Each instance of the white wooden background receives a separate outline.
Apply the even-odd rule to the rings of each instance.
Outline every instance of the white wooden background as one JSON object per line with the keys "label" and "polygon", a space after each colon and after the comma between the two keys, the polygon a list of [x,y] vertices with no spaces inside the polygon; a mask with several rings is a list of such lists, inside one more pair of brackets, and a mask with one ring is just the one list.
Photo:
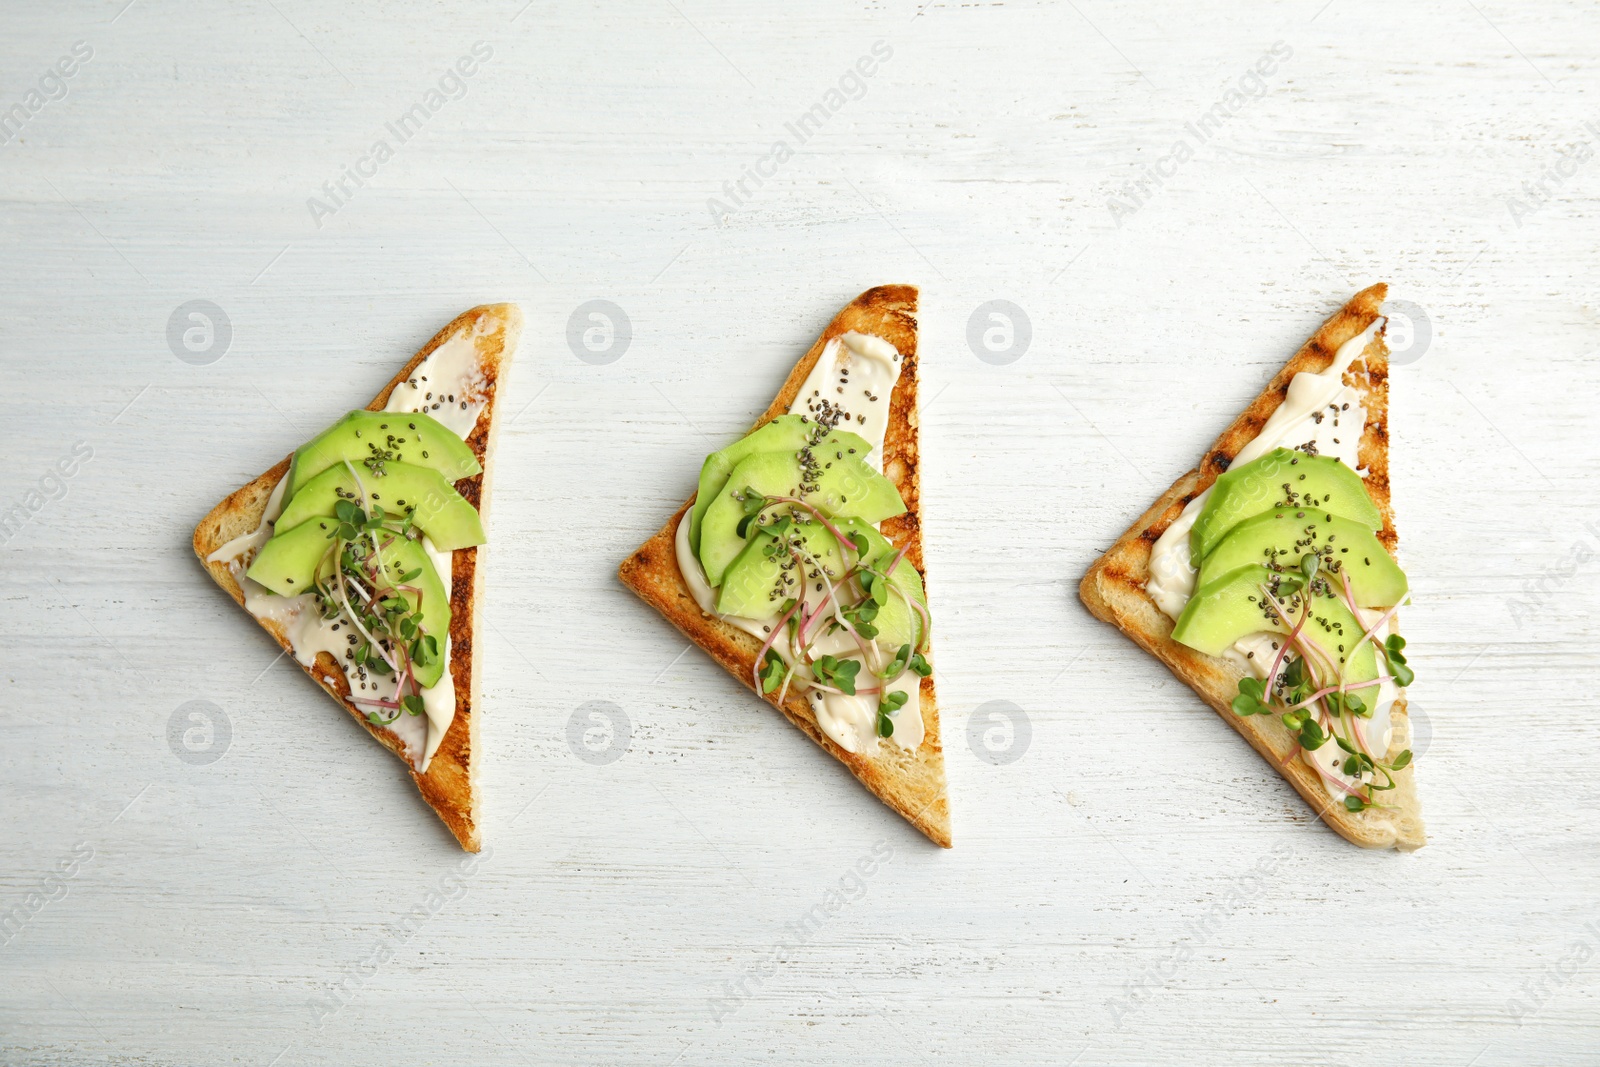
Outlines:
{"label": "white wooden background", "polygon": [[[94,54],[0,151],[0,508],[50,498],[0,549],[0,909],[27,917],[0,945],[0,1061],[31,1064],[885,1063],[1571,1064],[1600,1062],[1600,798],[1595,599],[1600,592],[1597,225],[1600,13],[1579,2],[1300,0],[1284,4],[823,2],[780,8],[711,0],[493,4],[6,0],[0,19],[0,108],[18,103],[78,40]],[[1081,573],[1339,302],[1377,279],[1420,309],[1431,337],[1394,370],[1392,471],[1415,607],[1408,612],[1429,846],[1413,856],[1361,853],[1337,839],[1211,711],[1076,601]],[[704,453],[742,430],[840,304],[884,281],[923,287],[925,514],[956,849],[934,849],[623,590],[613,568],[687,494]],[[528,315],[499,447],[483,658],[485,857],[472,871],[391,758],[365,739],[201,573],[187,543],[208,507],[372,392],[440,325],[471,304],[510,299]],[[306,205],[479,40],[493,57],[319,229]],[[1107,206],[1281,40],[1293,56],[1121,226]],[[880,40],[893,55],[720,226],[706,208]],[[981,361],[965,340],[969,315],[994,298],[1015,302],[1031,324],[1031,345],[1009,365]],[[565,335],[574,308],[600,298],[626,310],[632,341],[613,363],[579,360]],[[228,348],[205,366],[175,357],[168,317],[191,299],[214,301],[232,326]],[[48,474],[81,441],[93,452],[69,479]],[[826,919],[804,945],[789,930],[815,907]],[[1016,730],[978,709],[1010,701]],[[589,703],[617,708],[609,735]]]}

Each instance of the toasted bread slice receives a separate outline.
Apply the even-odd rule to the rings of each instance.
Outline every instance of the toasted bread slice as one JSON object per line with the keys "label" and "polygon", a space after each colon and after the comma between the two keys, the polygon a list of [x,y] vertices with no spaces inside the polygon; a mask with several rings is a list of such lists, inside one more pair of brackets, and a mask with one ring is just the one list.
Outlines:
{"label": "toasted bread slice", "polygon": [[[449,667],[455,688],[456,715],[425,773],[418,773],[406,756],[403,742],[392,732],[370,724],[349,698],[351,689],[344,673],[329,653],[321,652],[306,672],[370,734],[402,759],[421,793],[467,851],[480,850],[476,778],[478,750],[477,700],[479,673],[474,638],[483,592],[480,547],[453,551]],[[424,359],[459,333],[470,336],[478,353],[486,404],[466,441],[481,465],[482,473],[456,482],[456,488],[487,523],[499,393],[521,331],[522,314],[514,304],[484,305],[463,313],[436,334],[374,398],[367,410],[382,410],[394,388],[407,379]],[[246,599],[238,579],[249,556],[233,564],[208,559],[219,547],[260,527],[272,491],[289,469],[289,456],[217,505],[195,528],[193,549],[214,580],[243,608]],[[270,618],[256,619],[287,651],[291,651],[285,626]]]}
{"label": "toasted bread slice", "polygon": [[[1328,368],[1341,344],[1359,335],[1379,317],[1387,286],[1380,283],[1361,291],[1327,320],[1240,416],[1220,436],[1197,468],[1181,476],[1090,569],[1080,585],[1080,596],[1093,614],[1118,628],[1190,686],[1280,772],[1331,828],[1352,843],[1371,848],[1416,849],[1426,843],[1414,778],[1414,764],[1396,773],[1397,789],[1385,794],[1384,807],[1351,814],[1298,755],[1298,743],[1275,715],[1237,716],[1230,707],[1243,673],[1222,659],[1200,653],[1170,639],[1175,624],[1146,593],[1152,547],[1189,501],[1209,487],[1285,399],[1291,378],[1301,371],[1319,372]],[[1368,492],[1384,520],[1378,539],[1393,556],[1397,545],[1388,475],[1388,352],[1380,327],[1345,379],[1363,393],[1366,418],[1358,453]],[[1394,709],[1390,758],[1410,745],[1410,726],[1403,692]]]}
{"label": "toasted bread slice", "polygon": [[[852,330],[889,341],[902,356],[902,372],[891,396],[889,422],[883,449],[883,470],[898,489],[908,511],[881,524],[882,534],[926,576],[921,535],[918,415],[917,411],[917,290],[910,286],[883,286],[866,291],[840,312],[790,374],[775,399],[752,430],[786,412],[829,342]],[[920,682],[920,707],[925,729],[924,743],[912,754],[890,744],[881,744],[875,757],[849,753],[824,733],[806,699],[792,691],[780,705],[775,694],[766,697],[796,726],[842,763],[870,790],[938,845],[951,847],[951,829],[934,680],[931,675]],[[693,498],[618,568],[621,580],[737,679],[755,691],[752,673],[761,644],[754,637],[701,610],[686,584],[676,561],[675,534]]]}

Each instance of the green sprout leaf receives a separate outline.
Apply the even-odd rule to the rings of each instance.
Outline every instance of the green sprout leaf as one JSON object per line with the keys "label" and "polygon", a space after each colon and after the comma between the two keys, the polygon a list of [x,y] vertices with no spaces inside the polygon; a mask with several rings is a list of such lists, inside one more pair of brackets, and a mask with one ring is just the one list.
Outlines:
{"label": "green sprout leaf", "polygon": [[1238,694],[1231,703],[1232,710],[1241,717],[1269,713],[1272,709],[1264,703],[1265,693],[1265,686],[1262,680],[1247,676],[1238,682]]}
{"label": "green sprout leaf", "polygon": [[856,695],[856,678],[861,666],[860,660],[849,659],[841,661],[830,655],[824,655],[812,666],[819,680],[849,695]]}
{"label": "green sprout leaf", "polygon": [[1316,720],[1308,719],[1302,726],[1299,732],[1299,741],[1302,747],[1308,750],[1316,750],[1322,747],[1328,739],[1327,735]]}
{"label": "green sprout leaf", "polygon": [[1292,689],[1300,687],[1306,681],[1304,662],[1301,658],[1293,658],[1284,668],[1281,675],[1285,686]]}
{"label": "green sprout leaf", "polygon": [[931,673],[932,669],[930,665],[920,652],[913,654],[910,665],[913,672],[917,674],[921,677],[928,677]]}
{"label": "green sprout leaf", "polygon": [[401,702],[406,712],[413,716],[421,716],[424,712],[424,705],[422,697],[416,694],[409,694],[403,698]]}
{"label": "green sprout leaf", "polygon": [[438,643],[435,637],[429,634],[422,634],[414,640],[411,649],[411,656],[418,666],[427,667],[437,663],[439,659]]}
{"label": "green sprout leaf", "polygon": [[1407,665],[1403,650],[1407,642],[1401,635],[1393,634],[1377,650],[1382,653],[1388,664],[1389,672],[1394,678],[1397,684],[1402,687],[1409,686],[1414,680],[1415,674]]}
{"label": "green sprout leaf", "polygon": [[760,673],[763,695],[769,694],[780,687],[787,673],[787,666],[775,650],[768,649]]}
{"label": "green sprout leaf", "polygon": [[1413,757],[1411,750],[1407,749],[1402,751],[1395,759],[1391,765],[1392,770],[1399,770],[1409,765]]}
{"label": "green sprout leaf", "polygon": [[1350,795],[1345,798],[1344,804],[1348,811],[1354,813],[1362,811],[1368,806],[1367,802],[1357,795]]}
{"label": "green sprout leaf", "polygon": [[1307,553],[1300,559],[1300,571],[1308,583],[1315,578],[1321,565],[1321,560],[1319,556],[1313,553]]}

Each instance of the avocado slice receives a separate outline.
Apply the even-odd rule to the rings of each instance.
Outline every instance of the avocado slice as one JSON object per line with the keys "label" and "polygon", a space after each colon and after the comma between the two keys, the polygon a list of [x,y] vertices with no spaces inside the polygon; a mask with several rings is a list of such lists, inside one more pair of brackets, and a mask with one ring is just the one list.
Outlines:
{"label": "avocado slice", "polygon": [[[797,496],[805,474],[799,452],[760,452],[746,457],[733,468],[719,493],[712,499],[703,517],[699,557],[711,586],[720,585],[725,571],[744,549],[746,538],[739,529],[746,515],[744,504],[734,494]],[[871,523],[905,512],[905,506],[892,482],[840,446],[831,446],[831,438],[809,450],[817,466],[809,476],[815,479],[802,499],[831,517],[856,517]]]}
{"label": "avocado slice", "polygon": [[[1287,634],[1293,626],[1293,619],[1287,625],[1266,607],[1262,588],[1284,577],[1259,564],[1251,564],[1226,573],[1200,588],[1183,609],[1172,634],[1173,639],[1204,654],[1217,655],[1248,634],[1266,631]],[[1329,660],[1343,667],[1345,682],[1359,684],[1377,679],[1378,673],[1372,641],[1367,641],[1351,658],[1346,651],[1356,643],[1365,629],[1339,598],[1331,595],[1313,596],[1311,616],[1300,635],[1328,655]],[[1356,692],[1369,709],[1375,706],[1377,686],[1366,686]],[[1280,596],[1296,618],[1304,591],[1290,599]],[[1312,663],[1325,686],[1335,683],[1321,663]]]}
{"label": "avocado slice", "polygon": [[[766,529],[758,529],[724,574],[717,603],[718,613],[763,620],[774,615],[789,596],[800,597],[803,575],[792,567],[784,568],[785,559],[775,547],[779,539]],[[843,562],[837,540],[821,523],[811,520],[796,522],[792,528],[801,538],[805,551],[823,565],[831,581],[836,583],[844,572]]]}
{"label": "avocado slice", "polygon": [[[926,645],[928,636],[924,629],[921,617],[906,601],[913,598],[927,612],[927,601],[921,576],[909,561],[902,560],[890,576],[890,585],[902,595],[891,595],[886,604],[881,607],[873,623],[879,630],[877,641],[892,653],[909,643],[913,650],[920,650]],[[868,543],[867,559],[880,571],[886,570],[898,552],[876,528],[864,522],[852,519],[844,521],[841,530],[848,535],[859,532],[866,536]]]}
{"label": "avocado slice", "polygon": [[315,476],[347,459],[361,471],[374,470],[392,460],[435,469],[451,482],[481,473],[482,468],[470,447],[457,435],[426,414],[353,410],[294,453],[285,494],[291,498]]}
{"label": "avocado slice", "polygon": [[1349,576],[1356,603],[1363,607],[1386,607],[1401,603],[1409,589],[1406,576],[1366,525],[1322,510],[1299,508],[1268,511],[1236,525],[1200,564],[1196,585],[1203,588],[1216,578],[1249,564],[1262,563],[1274,570],[1298,570],[1303,555],[1318,553],[1337,587],[1341,573]]}
{"label": "avocado slice", "polygon": [[[756,619],[774,618],[786,599],[797,596],[800,589],[782,584],[786,573],[777,554],[769,554],[769,548],[779,540],[765,528],[755,532],[745,548],[725,572],[717,606],[718,613]],[[904,560],[890,576],[890,585],[902,595],[891,595],[871,623],[879,630],[875,640],[892,653],[908,643],[914,650],[922,647],[926,637],[920,616],[906,601],[912,597],[926,609],[926,599],[920,574]],[[814,521],[796,524],[808,552],[826,567],[831,581],[836,582],[845,571],[837,540],[824,526]],[[840,520],[838,528],[848,536],[860,533],[867,541],[866,559],[877,569],[885,570],[897,552],[875,527],[859,519]]]}
{"label": "avocado slice", "polygon": [[[706,510],[722,489],[730,472],[742,460],[755,453],[773,451],[797,451],[805,446],[821,428],[805,416],[791,414],[779,416],[725,448],[708,456],[702,466],[695,501],[691,512],[689,537],[692,550],[698,555],[702,522]],[[835,451],[855,450],[854,455],[865,457],[870,451],[870,445],[858,435],[844,431],[832,431],[825,439],[826,445],[833,446]],[[825,445],[818,448],[825,452]]]}
{"label": "avocado slice", "polygon": [[420,598],[422,632],[435,637],[439,655],[427,666],[414,664],[413,669],[418,685],[428,689],[439,682],[446,666],[444,651],[450,628],[451,611],[448,597],[436,568],[419,541],[396,537],[393,542],[381,549],[380,556],[385,576],[394,584],[399,584],[402,577],[413,572],[418,572],[409,582],[403,583],[418,591],[401,593],[414,612],[418,607]]}
{"label": "avocado slice", "polygon": [[389,515],[413,514],[415,526],[427,533],[437,549],[448,550],[482,544],[486,539],[478,513],[438,471],[392,460],[383,464],[383,475],[352,463],[333,466],[308,481],[290,500],[277,521],[280,527],[291,528],[313,517],[333,517],[336,504],[340,498],[360,502],[361,494],[349,468],[354,467],[374,506],[381,506]]}
{"label": "avocado slice", "polygon": [[265,543],[246,572],[246,576],[259,583],[271,592],[286,596],[299,595],[311,587],[320,564],[327,553],[338,524],[333,518],[314,517],[291,528],[285,527]]}
{"label": "avocado slice", "polygon": [[1249,517],[1278,508],[1299,508],[1320,509],[1366,525],[1372,532],[1382,528],[1382,519],[1368,495],[1360,475],[1333,457],[1312,456],[1280,447],[1251,462],[1225,472],[1217,478],[1191,532],[1191,557],[1202,561],[1232,528]]}
{"label": "avocado slice", "polygon": [[[393,585],[410,572],[419,572],[405,584],[419,591],[401,593],[415,611],[420,597],[423,631],[434,636],[442,655],[432,665],[414,667],[418,683],[425,689],[437,683],[442,675],[444,642],[449,632],[450,602],[437,570],[419,542],[383,534],[379,541],[390,540],[379,552],[385,575]],[[288,596],[297,595],[311,589],[338,523],[329,518],[315,517],[273,536],[262,548],[246,574],[273,592]]]}

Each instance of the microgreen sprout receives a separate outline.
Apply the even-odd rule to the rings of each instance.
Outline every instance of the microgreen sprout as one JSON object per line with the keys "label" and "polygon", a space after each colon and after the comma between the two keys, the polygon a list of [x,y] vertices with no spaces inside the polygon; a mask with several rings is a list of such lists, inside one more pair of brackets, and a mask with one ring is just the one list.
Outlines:
{"label": "microgreen sprout", "polygon": [[[1408,748],[1387,762],[1368,750],[1363,722],[1375,712],[1352,688],[1365,688],[1389,679],[1403,687],[1414,681],[1414,673],[1405,665],[1405,639],[1397,634],[1374,646],[1388,669],[1380,678],[1352,683],[1344,673],[1356,650],[1392,617],[1396,608],[1390,608],[1369,625],[1358,605],[1347,573],[1337,585],[1323,574],[1329,564],[1315,552],[1302,555],[1296,572],[1274,572],[1260,588],[1262,609],[1270,621],[1288,630],[1265,678],[1242,677],[1230,707],[1240,717],[1277,714],[1302,751],[1318,751],[1332,740],[1345,755],[1336,768],[1355,785],[1351,787],[1316,763],[1318,774],[1345,793],[1345,809],[1355,813],[1377,805],[1373,795],[1397,787],[1393,774],[1409,765],[1413,755]],[[1364,628],[1359,639],[1334,663],[1331,656],[1303,633],[1307,623],[1314,620],[1327,631],[1328,623],[1314,615],[1313,599],[1340,599]]]}
{"label": "microgreen sprout", "polygon": [[[744,511],[736,530],[746,540],[762,532],[771,538],[762,551],[779,569],[770,600],[778,608],[751,670],[751,681],[761,694],[782,702],[792,684],[801,689],[851,696],[878,695],[875,729],[880,738],[894,735],[894,715],[909,701],[907,692],[889,687],[908,671],[925,678],[933,670],[922,653],[932,624],[925,606],[890,579],[906,552],[890,548],[873,560],[873,538],[859,529],[846,532],[834,518],[799,496],[765,495],[748,486],[735,496]],[[914,642],[903,643],[891,656],[882,638],[883,613],[898,596],[921,623]],[[849,635],[860,655],[818,654],[817,643],[832,634]],[[826,550],[816,541],[823,529],[833,538]]]}
{"label": "microgreen sprout", "polygon": [[375,726],[389,726],[402,715],[420,716],[426,713],[415,669],[435,667],[441,659],[440,636],[428,632],[423,615],[423,593],[412,583],[422,574],[420,567],[403,572],[397,563],[383,561],[383,550],[401,539],[414,538],[412,515],[390,516],[382,507],[369,502],[359,476],[351,469],[361,500],[339,498],[334,505],[335,527],[329,535],[330,544],[318,566],[313,588],[325,619],[347,622],[354,632],[346,657],[355,667],[364,690],[367,678],[392,677],[396,680],[393,695],[387,699],[351,695],[352,702],[378,709],[366,712],[365,719]]}

